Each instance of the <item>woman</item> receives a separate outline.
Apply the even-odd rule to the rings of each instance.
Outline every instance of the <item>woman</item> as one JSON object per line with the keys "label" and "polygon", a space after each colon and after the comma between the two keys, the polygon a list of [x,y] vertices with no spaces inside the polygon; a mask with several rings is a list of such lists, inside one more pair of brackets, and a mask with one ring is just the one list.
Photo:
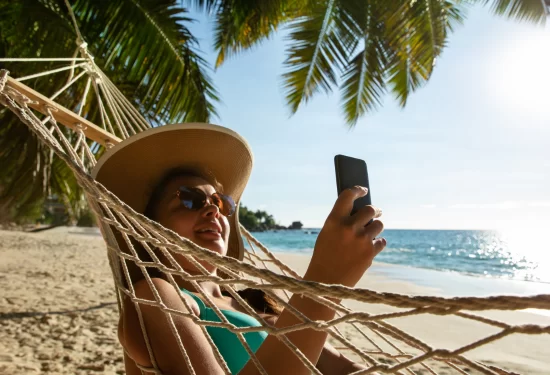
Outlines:
{"label": "woman", "polygon": [[[93,171],[94,177],[131,207],[202,247],[220,254],[242,259],[243,247],[239,229],[235,202],[239,201],[252,169],[252,154],[246,142],[234,132],[218,126],[202,124],[166,125],[143,132],[108,150]],[[354,200],[366,194],[366,188],[356,187],[344,192],[339,196],[318,237],[310,264],[304,276],[305,280],[353,287],[387,243],[383,238],[373,240],[383,229],[378,209],[368,205],[350,217]],[[140,304],[140,310],[154,359],[163,374],[186,374],[190,373],[164,311],[151,305]],[[352,372],[362,368],[341,355],[325,343],[328,334],[312,329],[306,329],[286,334],[287,338],[323,373],[340,374]],[[306,374],[310,372],[298,357],[277,337],[261,332],[250,332],[243,336],[268,374]],[[177,315],[171,315],[189,361],[197,374],[219,374],[224,373],[206,336],[198,325],[190,318]],[[190,312],[204,320],[217,321],[194,286],[183,278],[177,277],[178,291],[159,270],[150,270],[153,285],[167,308]],[[124,348],[127,374],[139,374],[138,366],[151,368],[152,364],[134,303],[125,297],[119,327],[119,338]],[[234,334],[223,328],[211,327],[207,331],[233,374],[257,374],[258,370]],[[237,301],[223,294],[218,284],[209,281],[200,283],[200,288],[235,326],[260,326],[259,322],[247,314]],[[301,323],[290,311],[278,309],[275,304],[263,298],[263,304],[253,306],[273,327],[282,328]],[[308,298],[294,295],[288,303],[312,320],[330,320],[336,315],[333,310]],[[147,300],[156,300],[150,284],[134,267],[131,282],[137,298]],[[175,260],[190,276],[203,274],[198,266],[180,254],[172,254]],[[205,261],[197,260],[207,273],[217,275],[216,266]],[[169,260],[159,252],[159,261],[169,264]]]}

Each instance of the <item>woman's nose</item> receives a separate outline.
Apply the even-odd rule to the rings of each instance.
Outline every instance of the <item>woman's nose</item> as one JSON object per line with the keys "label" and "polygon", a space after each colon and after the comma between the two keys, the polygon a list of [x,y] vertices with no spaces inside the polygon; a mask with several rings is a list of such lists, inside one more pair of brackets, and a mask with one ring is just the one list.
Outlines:
{"label": "woman's nose", "polygon": [[217,217],[221,214],[218,206],[214,204],[211,197],[207,197],[206,206],[205,204],[203,215],[207,217],[212,215],[216,217]]}

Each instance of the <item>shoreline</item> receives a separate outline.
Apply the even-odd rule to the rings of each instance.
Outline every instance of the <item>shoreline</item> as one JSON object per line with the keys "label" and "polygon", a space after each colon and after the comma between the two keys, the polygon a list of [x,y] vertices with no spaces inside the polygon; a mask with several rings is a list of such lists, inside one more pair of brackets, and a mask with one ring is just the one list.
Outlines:
{"label": "shoreline", "polygon": [[[444,297],[483,297],[495,295],[513,295],[524,296],[550,293],[550,283],[538,281],[491,277],[486,277],[449,270],[439,270],[375,261],[367,272],[373,276],[383,277],[391,280],[414,284],[419,288],[433,291],[437,291],[436,295]],[[274,252],[275,256],[293,261],[309,262],[310,255],[290,252]],[[485,287],[479,288],[480,284],[486,284]],[[461,289],[456,283],[461,283]]]}
{"label": "shoreline", "polygon": [[[370,268],[374,267],[379,273],[381,268],[386,268],[385,272],[392,275],[392,277],[400,277],[399,274],[389,271],[394,268],[397,268],[412,272],[415,274],[425,273],[429,276],[431,273],[438,274],[442,277],[446,276],[459,278],[463,277],[472,280],[487,280],[494,283],[496,285],[500,282],[520,285],[521,283],[540,285],[540,287],[535,287],[531,288],[527,287],[523,289],[546,289],[546,293],[550,293],[550,282],[538,280],[530,280],[518,279],[488,275],[485,276],[473,273],[463,272],[447,269],[437,269],[424,267],[420,267],[401,264],[384,262],[375,260]],[[310,253],[302,252],[296,252],[281,250],[275,250],[271,252],[276,255],[284,254],[284,256],[291,255],[301,256],[309,259],[312,255]],[[407,281],[409,279],[403,279],[403,281]]]}
{"label": "shoreline", "polygon": [[[445,275],[455,275],[458,277],[466,277],[467,279],[486,280],[491,280],[495,282],[494,285],[496,285],[501,281],[513,284],[529,283],[546,285],[546,293],[550,293],[550,281],[532,280],[518,279],[488,275],[484,276],[479,274],[464,272],[448,269],[439,269],[424,267],[420,267],[394,263],[389,263],[375,260],[372,267],[379,268],[384,267],[390,276],[400,278],[399,274],[388,271],[395,267],[405,269],[417,274],[425,272],[428,276],[432,273],[437,273],[445,277]],[[41,233],[64,233],[95,237],[102,237],[98,227],[72,227],[60,226]],[[298,251],[294,252],[281,249],[282,250],[269,250],[275,254],[286,254],[310,257],[311,253],[302,252]],[[453,229],[421,229],[428,231],[438,230],[447,231]],[[307,230],[311,229],[320,230],[319,228],[302,228],[302,230]],[[416,231],[416,229],[392,229],[393,230],[407,230]],[[542,285],[540,288],[536,287],[532,288],[537,290],[545,288]],[[410,281],[407,278],[402,281]],[[18,232],[23,233],[34,234],[26,232]],[[449,293],[444,295],[450,296]],[[484,296],[482,295],[474,295],[477,296]],[[518,295],[525,295],[521,293]]]}
{"label": "shoreline", "polygon": [[[533,296],[543,294],[550,294],[550,287],[549,283],[522,280],[495,278],[487,278],[450,271],[441,271],[424,268],[393,264],[375,261],[366,274],[366,278],[372,278],[376,280],[377,292],[382,284],[387,286],[381,291],[402,294],[433,296],[449,298],[456,297],[520,296]],[[306,266],[309,262],[309,255],[286,252],[279,252],[274,254],[294,264],[303,262]],[[539,316],[550,317],[550,310],[527,309],[525,310],[516,310],[522,313],[535,314]],[[372,289],[366,282],[362,287]],[[299,257],[304,257],[300,261]]]}

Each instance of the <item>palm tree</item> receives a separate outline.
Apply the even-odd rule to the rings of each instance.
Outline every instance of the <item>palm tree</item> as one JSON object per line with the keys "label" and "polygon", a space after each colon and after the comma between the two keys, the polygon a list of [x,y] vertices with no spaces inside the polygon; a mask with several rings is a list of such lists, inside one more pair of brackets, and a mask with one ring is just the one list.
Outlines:
{"label": "palm tree", "polygon": [[[220,65],[233,55],[257,45],[285,25],[290,30],[284,78],[287,104],[293,114],[319,91],[328,92],[340,87],[344,117],[349,126],[354,126],[359,118],[380,105],[382,96],[390,91],[404,107],[410,94],[427,82],[454,26],[463,21],[467,7],[473,4],[491,5],[494,13],[508,17],[540,23],[545,21],[549,0],[416,0],[411,1],[365,0],[188,0],[186,4],[206,12],[215,19],[214,40],[218,55],[215,66]],[[206,121],[215,114],[216,92],[206,72],[206,65],[197,52],[197,42],[187,28],[190,19],[178,0],[121,0],[117,1],[71,0],[80,28],[95,55],[95,60],[151,122]],[[46,193],[54,193],[67,202],[82,202],[82,195],[69,171],[43,148],[26,128],[4,110],[0,114],[0,210],[16,217],[36,212]],[[70,56],[75,49],[74,35],[63,0],[0,0],[0,56]],[[33,88],[46,94],[54,92],[64,83],[39,78]],[[77,86],[58,101],[67,107],[74,108],[83,86]],[[99,114],[88,108],[82,114],[93,122]],[[5,65],[16,76],[27,74],[20,67]]]}
{"label": "palm tree", "polygon": [[[197,51],[198,43],[187,27],[191,21],[186,10],[178,5],[178,0],[125,0],[115,1],[71,0],[79,26],[97,62],[112,80],[152,123],[169,122],[207,121],[216,114],[215,103],[219,100],[207,72],[207,66]],[[35,218],[40,213],[45,196],[56,196],[64,203],[73,219],[84,206],[82,192],[69,169],[35,138],[27,127],[4,108],[0,113],[0,211],[4,220],[9,221],[26,217]],[[0,57],[67,57],[73,55],[76,47],[74,32],[64,0],[0,0]],[[65,84],[66,77],[57,75],[33,80],[31,87],[49,97]],[[0,67],[8,69],[15,77],[54,68],[56,63],[48,65],[16,64],[4,63]],[[82,84],[73,86],[56,101],[68,108],[75,109],[86,85]],[[98,124],[98,112],[91,106],[83,109],[83,116]]]}
{"label": "palm tree", "polygon": [[283,79],[287,104],[293,114],[318,92],[328,92],[340,87],[343,113],[348,126],[353,127],[360,117],[380,106],[382,97],[389,91],[403,107],[412,93],[428,81],[438,58],[446,45],[448,36],[455,26],[463,21],[468,7],[475,4],[490,5],[494,14],[543,24],[550,8],[550,0],[326,0],[273,0],[256,2],[243,0],[190,0],[189,2],[215,17],[215,47],[218,52],[217,67],[232,55],[255,46],[267,38],[280,26],[286,25],[290,31]]}

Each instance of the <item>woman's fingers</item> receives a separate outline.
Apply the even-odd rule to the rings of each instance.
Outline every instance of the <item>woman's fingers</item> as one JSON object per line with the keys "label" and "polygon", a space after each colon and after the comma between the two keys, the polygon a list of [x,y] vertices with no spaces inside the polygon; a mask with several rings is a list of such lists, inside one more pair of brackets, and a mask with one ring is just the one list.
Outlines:
{"label": "woman's fingers", "polygon": [[382,212],[381,210],[371,205],[367,205],[358,210],[352,217],[353,224],[359,232],[363,232],[363,228],[369,224],[373,218],[377,218],[381,216]]}
{"label": "woman's fingers", "polygon": [[382,221],[378,220],[375,219],[363,229],[364,233],[370,238],[374,238],[378,236],[383,231],[384,227]]}
{"label": "woman's fingers", "polygon": [[368,191],[366,187],[355,186],[355,187],[342,191],[337,200],[330,215],[334,218],[340,219],[344,217],[349,216],[353,208],[354,201],[357,199],[366,195]]}
{"label": "woman's fingers", "polygon": [[304,278],[308,280],[324,282],[330,284],[340,284],[348,286],[354,286],[371,264],[373,259],[386,245],[385,239],[375,239],[383,230],[383,223],[376,218],[381,215],[381,211],[371,205],[360,208],[357,213],[350,215],[355,199],[367,195],[367,189],[358,186],[342,192],[338,198],[317,239],[309,267]]}
{"label": "woman's fingers", "polygon": [[387,244],[387,240],[386,242],[385,238],[375,238],[377,239],[373,240],[373,246],[375,253],[375,255],[379,254],[386,246]]}

